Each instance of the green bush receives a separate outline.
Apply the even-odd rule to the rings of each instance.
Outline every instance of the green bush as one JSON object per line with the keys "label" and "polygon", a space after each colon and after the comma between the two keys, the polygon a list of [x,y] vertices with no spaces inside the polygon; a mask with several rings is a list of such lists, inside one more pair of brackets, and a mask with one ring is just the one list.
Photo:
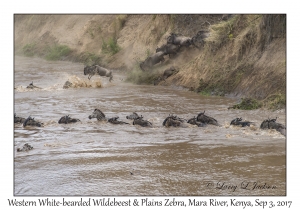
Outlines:
{"label": "green bush", "polygon": [[35,43],[30,43],[32,44],[26,44],[22,49],[25,56],[31,57],[35,55],[36,45]]}
{"label": "green bush", "polygon": [[121,50],[119,49],[121,49],[117,43],[116,39],[112,38],[109,38],[107,42],[104,40],[103,39],[102,46],[102,51],[105,53],[114,55],[115,54]]}
{"label": "green bush", "polygon": [[47,54],[45,56],[46,59],[49,60],[60,60],[66,56],[67,56],[71,53],[71,49],[68,46],[64,45],[54,45],[54,46],[49,48]]}
{"label": "green bush", "polygon": [[237,109],[246,110],[250,110],[257,109],[261,107],[262,107],[262,103],[254,99],[250,98],[242,98],[242,101],[238,104],[235,105],[229,108]]}

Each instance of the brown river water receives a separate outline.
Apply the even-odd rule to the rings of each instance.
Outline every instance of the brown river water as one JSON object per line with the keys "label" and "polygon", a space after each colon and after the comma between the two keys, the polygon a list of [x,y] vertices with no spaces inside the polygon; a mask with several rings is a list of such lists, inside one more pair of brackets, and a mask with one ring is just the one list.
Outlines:
{"label": "brown river water", "polygon": [[[286,195],[286,138],[275,130],[262,130],[258,127],[264,119],[278,117],[278,122],[286,124],[286,114],[284,109],[273,112],[264,110],[230,110],[226,108],[238,102],[232,98],[200,95],[178,87],[136,85],[124,82],[125,76],[114,71],[114,80],[110,83],[106,77],[93,76],[90,82],[83,73],[83,64],[63,61],[47,61],[37,58],[15,57],[14,82],[14,111],[17,116],[26,118],[30,116],[43,123],[44,127],[24,127],[20,124],[14,124],[14,195],[71,196],[104,196],[175,195]],[[167,128],[162,126],[162,122],[170,113],[186,119],[193,117],[205,110],[206,114],[218,120],[220,127],[209,125],[205,127]],[[114,125],[87,118],[97,107],[109,117],[119,116],[120,120],[130,123],[130,125]],[[134,111],[153,123],[154,128],[140,127],[125,118]],[[241,117],[246,120],[254,122],[254,126],[244,128],[230,126],[230,121],[237,117]],[[58,124],[58,120],[65,115],[82,120],[74,124]],[[27,142],[34,148],[26,152],[16,152]],[[76,84],[77,88],[63,89],[63,85],[68,80]],[[41,89],[33,90],[25,89],[32,82]]]}

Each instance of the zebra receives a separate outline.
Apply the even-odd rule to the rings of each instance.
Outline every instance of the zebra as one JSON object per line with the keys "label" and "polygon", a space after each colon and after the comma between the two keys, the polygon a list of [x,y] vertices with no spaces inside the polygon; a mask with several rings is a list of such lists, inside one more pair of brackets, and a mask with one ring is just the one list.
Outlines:
{"label": "zebra", "polygon": [[93,113],[90,115],[89,114],[89,119],[96,118],[97,118],[98,121],[106,121],[108,120],[105,115],[101,110],[97,109],[95,109]]}

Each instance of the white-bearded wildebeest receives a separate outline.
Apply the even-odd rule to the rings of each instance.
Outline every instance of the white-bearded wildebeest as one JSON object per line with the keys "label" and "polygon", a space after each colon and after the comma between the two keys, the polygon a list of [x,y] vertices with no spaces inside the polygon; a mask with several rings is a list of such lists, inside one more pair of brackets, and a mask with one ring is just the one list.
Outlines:
{"label": "white-bearded wildebeest", "polygon": [[32,89],[43,89],[39,87],[38,87],[34,85],[33,86],[33,81],[25,88]]}
{"label": "white-bearded wildebeest", "polygon": [[148,120],[143,120],[143,116],[142,115],[139,117],[134,119],[133,124],[134,125],[139,125],[143,127],[153,127],[151,122],[147,121]]}
{"label": "white-bearded wildebeest", "polygon": [[286,127],[282,124],[276,122],[277,118],[276,116],[276,119],[268,119],[263,121],[260,126],[261,129],[275,129],[283,135],[286,136]]}
{"label": "white-bearded wildebeest", "polygon": [[199,121],[203,123],[210,124],[218,126],[220,126],[216,119],[215,119],[204,114],[206,112],[204,111],[203,113],[199,113],[197,117],[197,121]]}
{"label": "white-bearded wildebeest", "polygon": [[60,124],[65,124],[78,122],[81,120],[69,117],[69,115],[67,115],[62,117],[61,117],[59,121],[57,122]]}
{"label": "white-bearded wildebeest", "polygon": [[14,123],[24,123],[24,122],[26,119],[22,117],[17,117],[15,113],[14,115]]}
{"label": "white-bearded wildebeest", "polygon": [[231,125],[235,125],[240,126],[241,124],[242,127],[249,126],[251,126],[249,125],[254,123],[252,122],[246,121],[242,121],[242,118],[237,118],[233,120],[232,120],[230,124]]}
{"label": "white-bearded wildebeest", "polygon": [[186,120],[182,118],[180,118],[174,115],[170,115],[163,121],[162,125],[166,127],[182,127],[183,124]]}
{"label": "white-bearded wildebeest", "polygon": [[199,127],[203,127],[207,125],[206,123],[203,123],[199,121],[197,121],[197,119],[194,115],[194,117],[188,120],[187,119],[187,123],[194,125],[197,125]]}
{"label": "white-bearded wildebeest", "polygon": [[33,120],[35,119],[30,117],[32,116],[29,116],[23,123],[23,127],[30,126],[35,126],[39,127],[43,126],[43,123],[37,122],[39,121]]}
{"label": "white-bearded wildebeest", "polygon": [[108,118],[108,122],[109,122],[113,124],[129,124],[129,123],[117,120],[120,118],[118,117],[113,117],[109,119]]}
{"label": "white-bearded wildebeest", "polygon": [[181,45],[175,45],[170,43],[168,44],[164,44],[163,46],[159,47],[156,48],[156,52],[164,52],[164,55],[169,55],[170,58],[171,54],[174,55],[178,54],[177,53],[180,49]]}
{"label": "white-bearded wildebeest", "polygon": [[33,149],[33,147],[27,143],[25,143],[23,147],[21,148],[23,149],[17,148],[17,152],[27,151]]}
{"label": "white-bearded wildebeest", "polygon": [[188,47],[188,45],[189,47],[192,43],[193,45],[192,40],[190,37],[188,37],[178,34],[172,33],[171,34],[168,38],[167,36],[167,43],[170,44],[184,46]]}
{"label": "white-bearded wildebeest", "polygon": [[92,76],[96,75],[94,74],[99,74],[101,76],[105,76],[110,78],[109,81],[110,81],[110,83],[113,78],[111,70],[109,70],[98,65],[94,65],[92,66],[85,66],[84,69],[84,75],[89,75],[88,78],[90,80]]}
{"label": "white-bearded wildebeest", "polygon": [[164,54],[165,56],[164,52],[158,52],[148,57],[141,63],[140,64],[140,68],[144,71],[151,67],[160,62],[162,62],[166,59],[164,59]]}

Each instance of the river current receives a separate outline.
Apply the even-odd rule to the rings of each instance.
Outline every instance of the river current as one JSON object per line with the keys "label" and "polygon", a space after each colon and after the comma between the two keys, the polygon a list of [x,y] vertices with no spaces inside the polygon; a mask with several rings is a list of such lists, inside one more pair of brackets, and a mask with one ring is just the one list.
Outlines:
{"label": "river current", "polygon": [[[37,58],[27,58],[15,56],[14,64],[14,111],[17,116],[26,118],[30,116],[43,123],[44,127],[24,127],[20,124],[14,124],[14,195],[71,196],[113,196],[194,195],[286,195],[286,137],[274,130],[262,130],[258,127],[264,119],[278,117],[277,121],[286,125],[286,110],[270,111],[260,109],[247,111],[226,109],[237,102],[234,98],[210,96],[202,96],[193,92],[177,87],[138,85],[124,82],[126,76],[113,70],[114,80],[110,83],[107,78],[95,76],[89,81],[83,73],[83,64],[63,61],[47,61]],[[205,110],[205,114],[218,120],[220,127],[209,125],[205,127],[167,128],[162,126],[162,122],[170,113],[186,119],[193,117]],[[118,116],[120,120],[130,123],[129,125],[115,125],[87,118],[97,107],[108,117]],[[125,118],[134,111],[153,123],[153,128],[132,125],[132,121]],[[230,125],[231,120],[238,117],[254,122],[252,127],[236,127]],[[58,120],[65,115],[82,120],[73,124],[58,124]],[[34,148],[26,152],[16,152],[27,142]],[[68,80],[75,84],[75,88],[63,89],[63,85]],[[32,82],[42,89],[29,89],[25,87]]]}

